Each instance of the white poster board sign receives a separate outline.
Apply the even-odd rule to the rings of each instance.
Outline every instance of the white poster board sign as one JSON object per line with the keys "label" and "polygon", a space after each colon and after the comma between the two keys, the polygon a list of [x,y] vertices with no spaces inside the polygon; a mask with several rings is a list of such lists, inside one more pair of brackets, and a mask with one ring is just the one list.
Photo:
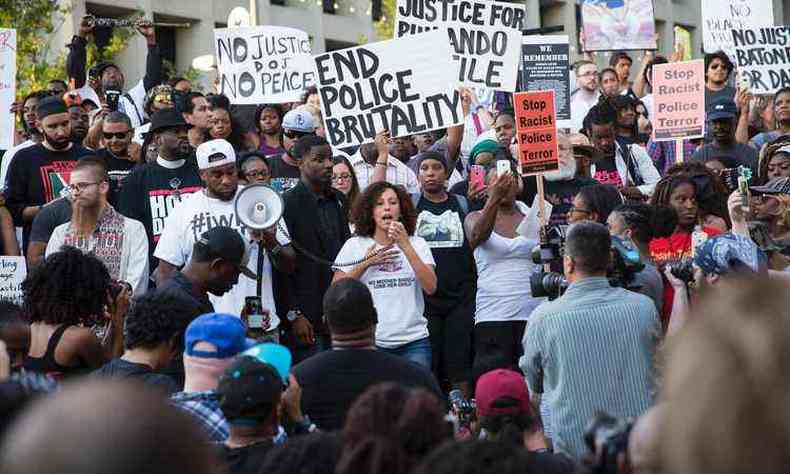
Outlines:
{"label": "white poster board sign", "polygon": [[748,29],[774,25],[773,8],[773,0],[702,0],[702,18],[703,48],[705,53],[711,53],[721,50],[725,51],[730,57],[734,59],[731,29]]}
{"label": "white poster board sign", "polygon": [[377,131],[388,129],[392,138],[445,128],[462,123],[463,119],[460,95],[455,89],[456,83],[450,45],[445,31],[436,31],[315,55],[316,84],[319,91],[327,141],[334,147],[340,148],[374,141]]}
{"label": "white poster board sign", "polygon": [[27,275],[25,258],[20,256],[0,256],[0,299],[8,300],[21,305],[23,298],[23,293],[21,285]]}
{"label": "white poster board sign", "polygon": [[14,144],[15,116],[9,112],[15,99],[16,83],[16,29],[0,29],[0,150],[9,150]]}
{"label": "white poster board sign", "polygon": [[790,86],[790,27],[784,26],[744,30],[736,29],[730,31],[733,39],[734,57],[739,73],[748,75],[750,82],[750,90],[752,94],[759,95],[773,94],[782,88]]}
{"label": "white poster board sign", "polygon": [[232,104],[252,104],[297,102],[308,87],[314,85],[310,41],[307,33],[294,28],[273,26],[214,29],[214,43],[218,69],[219,93],[227,96]]}

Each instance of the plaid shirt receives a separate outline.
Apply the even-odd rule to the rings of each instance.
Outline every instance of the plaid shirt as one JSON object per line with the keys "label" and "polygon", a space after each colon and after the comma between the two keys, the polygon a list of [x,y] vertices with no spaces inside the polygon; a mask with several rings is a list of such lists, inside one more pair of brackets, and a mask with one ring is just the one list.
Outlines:
{"label": "plaid shirt", "polygon": [[229,436],[229,426],[227,421],[219,406],[219,401],[215,390],[209,390],[198,392],[179,392],[172,395],[171,400],[174,404],[182,410],[191,415],[199,424],[212,441],[219,442],[225,442]]}
{"label": "plaid shirt", "polygon": [[[651,138],[646,147],[647,152],[661,176],[665,176],[668,169],[676,163],[676,150],[674,141],[660,142],[655,142]],[[684,162],[689,161],[696,150],[696,146],[689,140],[683,140],[683,146]]]}

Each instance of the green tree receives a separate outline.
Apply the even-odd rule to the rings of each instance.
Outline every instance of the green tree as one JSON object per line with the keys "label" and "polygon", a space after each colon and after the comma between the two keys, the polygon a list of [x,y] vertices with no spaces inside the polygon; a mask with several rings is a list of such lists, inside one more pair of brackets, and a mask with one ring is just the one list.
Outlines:
{"label": "green tree", "polygon": [[375,27],[379,40],[388,40],[393,38],[394,32],[394,21],[396,13],[396,0],[382,0],[382,17],[375,23]]}

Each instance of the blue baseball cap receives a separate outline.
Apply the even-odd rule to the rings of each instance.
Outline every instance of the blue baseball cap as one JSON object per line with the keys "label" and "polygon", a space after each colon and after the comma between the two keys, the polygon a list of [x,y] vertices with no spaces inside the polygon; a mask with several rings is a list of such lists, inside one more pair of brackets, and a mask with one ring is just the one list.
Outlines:
{"label": "blue baseball cap", "polygon": [[[255,341],[245,337],[246,329],[239,317],[228,314],[216,313],[208,313],[200,316],[191,322],[185,332],[185,353],[189,356],[204,358],[224,359],[233,357],[255,345]],[[196,350],[195,346],[201,342],[209,343],[215,347],[214,351]]]}
{"label": "blue baseball cap", "polygon": [[731,119],[736,117],[738,112],[737,106],[733,100],[725,98],[721,98],[712,102],[706,118],[710,121],[725,119]]}
{"label": "blue baseball cap", "polygon": [[245,351],[242,355],[252,357],[262,362],[271,366],[275,369],[282,380],[282,384],[287,384],[292,362],[292,357],[290,352],[286,347],[279,344],[269,343],[262,343]]}

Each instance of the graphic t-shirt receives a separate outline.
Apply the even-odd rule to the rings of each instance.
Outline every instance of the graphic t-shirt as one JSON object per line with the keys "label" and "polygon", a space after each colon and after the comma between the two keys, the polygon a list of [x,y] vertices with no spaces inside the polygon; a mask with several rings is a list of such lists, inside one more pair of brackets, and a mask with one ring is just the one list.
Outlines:
{"label": "graphic t-shirt", "polygon": [[282,159],[281,155],[267,157],[270,167],[271,179],[269,185],[281,194],[295,186],[300,181],[301,175],[299,168],[287,163]]}
{"label": "graphic t-shirt", "polygon": [[[203,233],[215,227],[230,227],[238,231],[247,244],[249,255],[248,267],[255,273],[259,246],[249,240],[246,226],[237,219],[232,200],[226,201],[208,197],[204,190],[187,196],[175,208],[168,217],[154,254],[157,259],[162,260],[179,267],[187,263],[192,253],[194,244]],[[256,281],[240,274],[238,283],[228,292],[221,296],[209,295],[209,299],[217,312],[239,315],[245,303],[245,296],[256,296]],[[268,257],[264,252],[264,262],[262,294],[262,308],[270,310],[270,326],[267,330],[275,329],[279,324],[279,319],[276,313],[271,282],[271,264]],[[277,238],[282,246],[290,241],[278,224]]]}
{"label": "graphic t-shirt", "polygon": [[610,184],[619,187],[623,185],[621,178],[617,170],[615,159],[613,158],[605,158],[600,160],[595,163],[596,170],[593,178],[601,184]]}
{"label": "graphic t-shirt", "polygon": [[132,161],[119,158],[114,155],[107,149],[101,149],[96,151],[95,156],[103,160],[107,167],[110,183],[110,189],[108,195],[108,201],[111,205],[116,206],[118,201],[122,184],[124,180],[138,164]]}
{"label": "graphic t-shirt", "polygon": [[[196,165],[188,159],[183,166],[175,169],[166,168],[155,162],[148,163],[135,168],[125,179],[120,195],[118,210],[127,217],[140,221],[145,226],[149,241],[149,253],[152,254],[164,228],[165,220],[174,207],[187,196],[202,189],[202,184]],[[155,269],[156,261],[152,259],[150,266],[151,270]]]}
{"label": "graphic t-shirt", "polygon": [[[416,279],[415,273],[404,253],[395,246],[398,251],[397,257],[393,262],[368,268],[359,280],[370,288],[378,316],[378,322],[376,330],[376,345],[385,348],[396,348],[417,340],[428,337],[427,321],[424,315],[424,306],[423,291]],[[367,251],[375,242],[373,238],[356,236],[346,241],[335,260],[336,264],[357,261],[365,257]],[[410,237],[411,244],[421,261],[428,265],[436,265],[431,250],[424,238],[415,235]],[[339,267],[342,272],[350,272],[353,266]],[[376,244],[376,250],[381,249],[382,245]]]}

